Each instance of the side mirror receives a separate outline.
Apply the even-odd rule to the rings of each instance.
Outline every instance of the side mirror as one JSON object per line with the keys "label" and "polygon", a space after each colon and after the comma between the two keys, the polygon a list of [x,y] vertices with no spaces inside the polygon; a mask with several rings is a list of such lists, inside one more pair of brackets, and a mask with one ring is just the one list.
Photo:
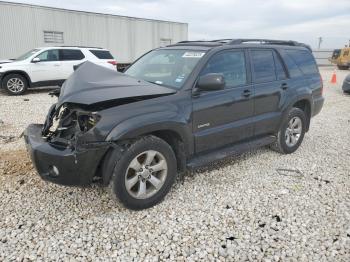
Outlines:
{"label": "side mirror", "polygon": [[37,63],[41,61],[40,58],[36,57],[32,59],[32,63]]}
{"label": "side mirror", "polygon": [[224,89],[225,85],[225,80],[223,75],[221,74],[215,73],[211,73],[200,77],[198,80],[197,84],[197,88],[200,90],[207,91],[211,91],[220,90]]}

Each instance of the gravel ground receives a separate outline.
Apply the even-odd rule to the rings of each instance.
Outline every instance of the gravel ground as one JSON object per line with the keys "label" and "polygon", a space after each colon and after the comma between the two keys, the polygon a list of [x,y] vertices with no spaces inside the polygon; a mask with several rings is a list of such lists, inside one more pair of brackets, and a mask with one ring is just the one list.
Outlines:
{"label": "gravel ground", "polygon": [[[343,95],[339,85],[325,84],[326,103],[321,113],[312,120],[311,128],[299,150],[292,155],[281,155],[266,148],[261,149],[219,162],[210,167],[187,174],[178,181],[162,203],[148,210],[136,212],[127,210],[111,199],[107,191],[98,184],[85,188],[72,188],[46,183],[38,177],[27,156],[22,139],[17,138],[30,122],[42,122],[49,107],[56,100],[47,95],[47,90],[36,91],[20,97],[10,97],[0,93],[0,204],[0,261],[21,260],[79,260],[118,260],[122,261],[139,260],[155,261],[168,259],[177,260],[218,260],[241,261],[245,260],[284,261],[350,261],[350,139],[350,96]],[[328,83],[332,70],[322,69],[323,80]],[[338,72],[338,82],[342,81],[347,72]],[[284,172],[278,169],[291,169]]]}

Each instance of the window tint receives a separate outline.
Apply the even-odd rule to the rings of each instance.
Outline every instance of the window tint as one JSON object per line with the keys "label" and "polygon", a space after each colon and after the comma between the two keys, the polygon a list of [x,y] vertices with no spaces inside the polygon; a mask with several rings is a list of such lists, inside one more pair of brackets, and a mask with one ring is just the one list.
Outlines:
{"label": "window tint", "polygon": [[224,76],[227,87],[233,87],[243,85],[247,83],[246,69],[245,60],[245,56],[243,51],[231,51],[229,52],[225,52],[214,55],[209,61],[200,75],[203,75],[211,73],[220,73]]}
{"label": "window tint", "polygon": [[59,54],[58,50],[48,50],[43,52],[37,56],[40,60],[40,61],[45,62],[52,61],[56,61],[60,60],[57,58],[59,58]]}
{"label": "window tint", "polygon": [[277,79],[279,80],[283,80],[287,79],[287,76],[284,68],[282,64],[281,60],[279,56],[275,51],[274,53],[274,58],[275,62],[276,70]]}
{"label": "window tint", "polygon": [[273,54],[272,50],[252,50],[251,54],[252,54],[253,78],[255,83],[259,83],[268,82],[276,80],[275,68]]}
{"label": "window tint", "polygon": [[281,55],[287,67],[289,74],[291,78],[302,76],[302,73],[296,64],[290,56],[288,55],[283,51],[282,53],[281,51]]}
{"label": "window tint", "polygon": [[299,50],[286,50],[287,55],[294,61],[302,72],[304,74],[311,74],[318,73],[318,70],[314,59],[312,55],[309,51]]}
{"label": "window tint", "polygon": [[72,60],[80,60],[84,58],[85,57],[81,51],[80,50],[70,49],[61,49],[60,52],[60,59],[61,61]]}
{"label": "window tint", "polygon": [[89,50],[90,52],[98,58],[101,59],[114,59],[110,52],[106,50]]}

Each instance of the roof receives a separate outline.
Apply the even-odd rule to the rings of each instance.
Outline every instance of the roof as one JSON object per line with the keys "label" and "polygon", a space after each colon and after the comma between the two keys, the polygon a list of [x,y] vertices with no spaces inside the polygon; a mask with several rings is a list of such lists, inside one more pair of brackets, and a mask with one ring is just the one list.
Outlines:
{"label": "roof", "polygon": [[136,17],[120,15],[104,13],[93,12],[87,11],[78,10],[62,8],[53,7],[40,5],[26,4],[27,3],[14,2],[0,1],[0,4],[6,4],[11,5],[24,6],[34,8],[48,9],[52,10],[70,12],[83,13],[93,15],[99,15],[115,17],[138,20],[147,21],[161,22],[168,23],[172,23],[179,24],[188,25],[188,23],[165,20],[153,19]]}
{"label": "roof", "polygon": [[76,48],[79,49],[90,49],[103,50],[107,50],[107,49],[99,47],[95,47],[83,46],[41,46],[43,47],[38,47],[36,48],[45,49],[54,49],[52,48],[68,49]]}
{"label": "roof", "polygon": [[170,45],[170,47],[177,46],[191,46],[214,47],[228,45],[240,45],[244,44],[257,45],[272,45],[287,46],[302,47],[306,48],[310,51],[312,51],[310,46],[303,43],[300,43],[296,41],[288,40],[282,40],[260,39],[219,39],[217,40],[208,40],[186,41],[182,41],[172,45]]}

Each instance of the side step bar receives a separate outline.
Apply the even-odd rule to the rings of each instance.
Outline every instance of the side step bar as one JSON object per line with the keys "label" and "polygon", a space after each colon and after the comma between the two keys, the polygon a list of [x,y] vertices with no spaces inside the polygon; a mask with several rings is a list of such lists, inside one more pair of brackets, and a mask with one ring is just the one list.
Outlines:
{"label": "side step bar", "polygon": [[191,159],[187,163],[187,169],[195,169],[199,167],[207,165],[212,162],[223,159],[230,156],[238,155],[251,150],[257,148],[271,144],[276,141],[276,136],[267,136],[250,141],[236,144],[229,146],[207,153],[201,154]]}

